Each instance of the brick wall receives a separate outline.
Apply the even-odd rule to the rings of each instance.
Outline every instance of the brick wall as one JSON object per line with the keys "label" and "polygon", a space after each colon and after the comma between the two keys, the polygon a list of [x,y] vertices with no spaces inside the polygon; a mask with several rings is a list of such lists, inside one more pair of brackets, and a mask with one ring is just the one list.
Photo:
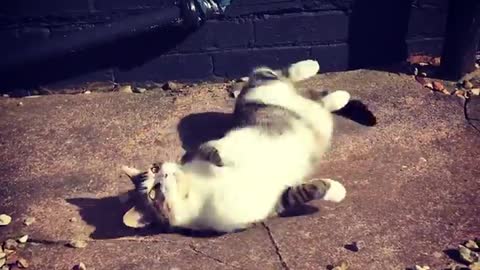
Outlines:
{"label": "brick wall", "polygon": [[[86,52],[74,53],[56,61],[49,61],[38,66],[23,70],[17,79],[12,76],[0,76],[0,89],[7,88],[35,87],[39,85],[59,86],[93,80],[110,80],[121,82],[151,80],[155,81],[176,80],[201,80],[219,77],[235,77],[244,75],[255,65],[267,65],[278,67],[301,59],[312,58],[319,60],[323,72],[335,71],[380,65],[403,60],[410,54],[423,53],[440,54],[446,18],[446,0],[399,0],[393,1],[377,0],[234,0],[227,10],[227,19],[209,21],[194,33],[184,33],[177,29],[168,29],[141,35],[137,38],[111,44]],[[68,38],[72,33],[112,22],[172,5],[173,1],[151,0],[81,0],[68,1],[50,0],[41,1],[27,0],[9,0],[0,10],[0,55],[22,50],[29,45],[50,41],[58,37]]]}

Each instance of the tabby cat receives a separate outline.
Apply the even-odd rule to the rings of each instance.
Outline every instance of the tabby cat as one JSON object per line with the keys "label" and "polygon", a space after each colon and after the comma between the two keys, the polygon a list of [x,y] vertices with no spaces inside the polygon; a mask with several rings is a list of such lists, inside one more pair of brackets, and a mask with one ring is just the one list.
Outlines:
{"label": "tabby cat", "polygon": [[333,119],[331,113],[343,107],[348,103],[350,96],[346,91],[337,91],[321,95],[305,96],[295,87],[294,83],[308,78],[318,73],[319,65],[315,60],[306,60],[294,64],[283,70],[277,71],[264,67],[254,69],[249,77],[248,82],[238,97],[234,111],[235,127],[220,139],[209,141],[200,146],[193,159],[182,164],[167,162],[154,165],[145,172],[124,165],[123,169],[134,182],[140,201],[124,215],[124,224],[133,227],[142,227],[153,222],[169,226],[201,230],[213,230],[221,232],[230,232],[245,228],[256,222],[262,221],[273,214],[315,199],[322,199],[337,202],[342,201],[347,193],[344,186],[335,180],[324,179],[305,182],[329,146],[333,130]]}

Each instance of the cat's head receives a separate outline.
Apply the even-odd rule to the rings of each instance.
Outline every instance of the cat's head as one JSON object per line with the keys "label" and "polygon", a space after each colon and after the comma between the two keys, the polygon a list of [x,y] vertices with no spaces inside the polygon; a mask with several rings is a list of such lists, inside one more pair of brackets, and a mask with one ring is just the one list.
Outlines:
{"label": "cat's head", "polygon": [[134,228],[141,228],[153,224],[166,228],[170,227],[170,208],[165,196],[165,191],[163,182],[165,171],[163,163],[153,163],[148,169],[143,171],[132,167],[125,166],[121,167],[124,172],[130,179],[134,185],[135,189],[134,190],[133,200],[134,206],[125,213],[123,217],[123,222],[126,226]]}

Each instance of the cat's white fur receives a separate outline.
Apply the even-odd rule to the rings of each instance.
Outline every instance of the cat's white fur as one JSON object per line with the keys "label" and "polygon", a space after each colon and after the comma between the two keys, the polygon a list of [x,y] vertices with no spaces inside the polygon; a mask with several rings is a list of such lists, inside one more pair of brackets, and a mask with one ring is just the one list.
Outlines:
{"label": "cat's white fur", "polygon": [[[303,118],[305,122],[293,122],[292,127],[293,132],[287,132],[280,136],[269,136],[257,127],[246,127],[230,131],[223,138],[207,142],[219,150],[221,159],[229,166],[218,167],[208,162],[196,160],[180,165],[173,163],[163,163],[155,181],[163,181],[162,190],[172,212],[171,225],[195,229],[212,229],[217,231],[228,232],[244,228],[255,222],[263,220],[272,213],[277,202],[287,187],[301,184],[313,171],[312,157],[320,157],[329,147],[333,129],[332,111],[337,110],[346,105],[350,97],[346,91],[336,91],[326,96],[318,102],[300,96],[291,82],[303,80],[316,74],[319,68],[317,61],[307,60],[290,66],[290,81],[276,80],[259,86],[249,91],[244,97],[247,101],[257,101],[265,104],[278,105],[295,112]],[[345,197],[346,191],[343,185],[336,181],[327,179],[331,187],[323,199],[338,202]],[[152,180],[148,185],[154,185]]]}

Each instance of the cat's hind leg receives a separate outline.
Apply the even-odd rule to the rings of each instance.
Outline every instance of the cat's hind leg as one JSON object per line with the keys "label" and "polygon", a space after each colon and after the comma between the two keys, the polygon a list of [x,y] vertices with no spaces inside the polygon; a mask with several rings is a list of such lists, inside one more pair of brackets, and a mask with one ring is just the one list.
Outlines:
{"label": "cat's hind leg", "polygon": [[321,199],[334,202],[340,202],[346,197],[346,189],[340,182],[330,179],[314,179],[308,182],[289,187],[283,192],[275,210],[277,214],[303,205],[313,200]]}

